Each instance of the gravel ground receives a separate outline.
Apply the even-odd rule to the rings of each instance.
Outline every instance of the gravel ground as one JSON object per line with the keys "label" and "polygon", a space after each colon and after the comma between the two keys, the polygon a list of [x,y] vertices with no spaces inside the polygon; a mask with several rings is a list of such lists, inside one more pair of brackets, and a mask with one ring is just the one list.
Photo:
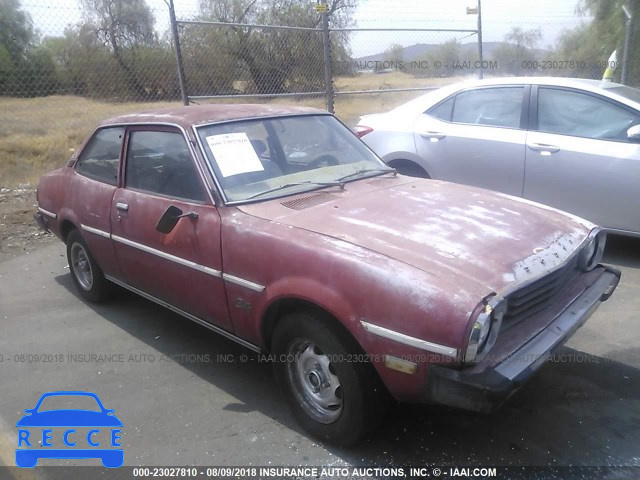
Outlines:
{"label": "gravel ground", "polygon": [[33,216],[36,210],[36,188],[29,184],[22,184],[11,188],[0,188],[0,261],[30,252],[54,241],[55,237],[51,234],[41,230],[36,223]]}

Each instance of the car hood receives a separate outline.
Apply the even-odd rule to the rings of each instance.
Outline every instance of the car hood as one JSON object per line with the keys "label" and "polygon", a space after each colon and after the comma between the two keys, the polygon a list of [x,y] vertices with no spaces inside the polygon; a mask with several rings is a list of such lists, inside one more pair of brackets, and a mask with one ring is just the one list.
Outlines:
{"label": "car hood", "polygon": [[364,180],[348,184],[344,191],[326,190],[238,207],[244,212],[261,218],[343,240],[413,266],[438,277],[445,277],[463,288],[470,282],[496,293],[513,283],[537,276],[563,262],[588,235],[594,225],[575,216],[538,204],[496,192],[445,182],[399,176]]}

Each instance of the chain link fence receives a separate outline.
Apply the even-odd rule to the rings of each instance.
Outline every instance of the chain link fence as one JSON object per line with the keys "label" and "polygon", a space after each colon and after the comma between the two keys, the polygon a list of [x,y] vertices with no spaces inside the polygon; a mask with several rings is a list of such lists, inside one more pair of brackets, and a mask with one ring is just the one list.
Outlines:
{"label": "chain link fence", "polygon": [[[523,75],[538,74],[600,78],[608,65],[613,43],[609,37],[586,59],[578,50],[580,39],[577,19],[551,13],[509,24],[485,11],[483,53],[480,59],[478,43],[477,9],[471,10],[463,28],[439,28],[436,21],[419,22],[432,28],[403,26],[416,23],[409,12],[373,1],[373,8],[354,7],[349,14],[361,14],[358,28],[334,23],[331,12],[323,14],[314,2],[289,2],[291,11],[269,16],[266,2],[220,1],[230,9],[253,5],[257,13],[245,16],[254,22],[232,22],[225,20],[223,9],[211,6],[217,2],[177,0],[175,22],[171,21],[169,1],[159,0],[65,0],[54,3],[41,0],[2,0],[0,44],[0,95],[7,97],[37,97],[51,95],[71,95],[124,102],[181,99],[184,92],[192,101],[233,96],[274,97],[293,93],[292,97],[326,95],[332,86],[337,97],[350,91],[416,89],[427,88],[430,79],[450,79],[480,75]],[[631,23],[621,18],[618,30],[632,29]],[[184,82],[181,86],[177,62],[183,61]],[[279,25],[258,23],[261,18],[282,21]],[[502,31],[502,38],[487,36],[487,31]],[[325,49],[323,38],[328,28],[329,49]],[[330,82],[325,78],[327,62],[332,73]],[[333,4],[349,5],[346,0],[333,0]],[[628,78],[628,83],[637,84],[640,79]],[[621,51],[615,64],[623,64]],[[326,30],[320,20],[327,15]],[[588,16],[582,18],[583,25],[591,21]],[[175,56],[179,44],[182,56]],[[492,4],[485,0],[485,9]],[[616,80],[623,74],[620,68]]]}
{"label": "chain link fence", "polygon": [[[543,0],[539,7],[515,6],[491,0],[470,0],[471,9],[458,0],[429,2],[403,0],[392,3],[376,0],[330,0],[326,5],[307,0],[9,0],[0,0],[0,101],[3,105],[0,126],[0,176],[23,178],[65,161],[69,152],[100,119],[113,114],[159,106],[213,101],[294,103],[332,109],[349,124],[363,114],[387,110],[428,90],[473,76],[548,75],[602,78],[606,68],[614,66],[613,80],[640,85],[640,60],[633,48],[640,38],[634,23],[635,11],[629,11],[622,0],[567,0],[565,4]],[[481,22],[482,42],[477,40]]]}

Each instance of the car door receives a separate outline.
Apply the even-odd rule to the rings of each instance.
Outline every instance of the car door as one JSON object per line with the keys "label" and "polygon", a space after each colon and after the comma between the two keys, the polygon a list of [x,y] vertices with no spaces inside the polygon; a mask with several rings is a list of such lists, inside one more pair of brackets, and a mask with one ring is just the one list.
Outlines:
{"label": "car door", "polygon": [[532,96],[532,129],[527,136],[526,167],[524,197],[565,210],[604,226],[623,230],[640,231],[640,215],[637,208],[640,197],[640,145],[627,139],[626,131],[630,126],[640,123],[640,117],[636,111],[601,95],[569,88],[540,86],[534,88]]}
{"label": "car door", "polygon": [[528,96],[529,87],[522,85],[506,85],[485,87],[461,91],[449,97],[430,109],[418,118],[413,131],[418,155],[426,160],[430,168],[429,175],[433,178],[482,187],[520,196],[523,190],[526,133],[524,126]]}
{"label": "car door", "polygon": [[110,237],[111,229],[110,209],[113,197],[117,188],[119,167],[125,129],[119,126],[101,128],[96,131],[79,154],[74,166],[75,173],[72,177],[66,196],[68,205],[73,205],[72,210],[76,216],[75,221],[94,258],[105,274],[117,277],[121,275],[115,256]]}
{"label": "car door", "polygon": [[[231,326],[221,275],[222,264],[219,214],[203,184],[202,177],[185,137],[180,130],[171,128],[131,127],[128,132],[122,187],[115,192],[111,211],[114,248],[126,282],[131,287],[206,321],[230,330]],[[170,207],[178,208],[184,215],[170,232],[162,233],[156,229],[159,221]]]}

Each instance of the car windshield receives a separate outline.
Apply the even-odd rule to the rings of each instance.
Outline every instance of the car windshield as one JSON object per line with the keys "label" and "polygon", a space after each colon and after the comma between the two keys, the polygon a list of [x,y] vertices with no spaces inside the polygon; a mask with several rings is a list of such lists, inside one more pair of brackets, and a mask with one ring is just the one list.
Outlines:
{"label": "car windshield", "polygon": [[39,407],[38,412],[57,410],[84,410],[100,412],[101,408],[93,397],[84,395],[54,395],[45,397]]}
{"label": "car windshield", "polygon": [[315,115],[290,116],[240,121],[199,127],[198,132],[207,157],[220,186],[228,202],[260,201],[320,188],[339,187],[342,183],[382,174],[391,170],[356,137],[351,131],[332,116],[320,114]]}

